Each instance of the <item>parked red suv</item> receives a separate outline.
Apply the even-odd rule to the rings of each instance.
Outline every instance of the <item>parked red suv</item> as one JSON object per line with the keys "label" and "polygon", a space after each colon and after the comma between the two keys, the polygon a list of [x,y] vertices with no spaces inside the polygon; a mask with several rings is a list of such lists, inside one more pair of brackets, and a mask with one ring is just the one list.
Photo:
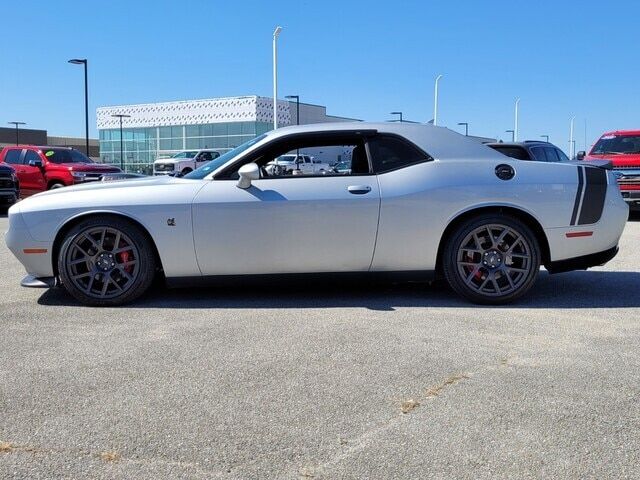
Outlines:
{"label": "parked red suv", "polygon": [[119,168],[109,165],[96,163],[79,151],[68,147],[28,146],[10,146],[4,148],[0,153],[0,162],[4,162],[12,166],[15,170],[20,183],[20,196],[24,197],[50,189],[91,181],[100,180],[103,174],[122,172]]}

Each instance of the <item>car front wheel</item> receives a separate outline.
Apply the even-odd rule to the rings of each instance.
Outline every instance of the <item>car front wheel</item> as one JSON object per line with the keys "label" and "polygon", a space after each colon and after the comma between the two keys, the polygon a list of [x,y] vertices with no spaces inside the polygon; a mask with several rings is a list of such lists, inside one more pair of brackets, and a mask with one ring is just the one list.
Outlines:
{"label": "car front wheel", "polygon": [[489,214],[480,216],[463,222],[449,238],[445,247],[442,262],[445,277],[454,291],[473,302],[483,304],[501,304],[510,302],[524,295],[534,284],[540,267],[541,257],[539,244],[531,229],[517,218],[506,215]]}
{"label": "car front wheel", "polygon": [[115,218],[91,218],[81,222],[70,230],[64,238],[58,259],[58,272],[63,286],[73,296],[84,304],[95,306],[119,305],[133,301],[145,292],[151,286],[156,270],[156,261],[152,245],[146,234],[136,225],[126,220]]}

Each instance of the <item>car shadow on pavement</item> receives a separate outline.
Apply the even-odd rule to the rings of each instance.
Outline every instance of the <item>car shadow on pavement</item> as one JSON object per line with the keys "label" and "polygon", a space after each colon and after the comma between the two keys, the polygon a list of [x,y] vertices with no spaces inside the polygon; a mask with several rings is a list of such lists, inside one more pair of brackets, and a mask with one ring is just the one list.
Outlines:
{"label": "car shadow on pavement", "polygon": [[[247,285],[235,288],[207,287],[187,289],[168,289],[161,285],[155,285],[151,292],[132,304],[120,308],[211,309],[216,308],[260,309],[355,308],[363,308],[379,311],[390,311],[405,307],[438,307],[483,308],[465,301],[452,292],[444,283],[364,284],[357,285],[314,282],[310,285],[289,285],[286,289],[270,285]],[[523,298],[514,303],[501,308],[552,308],[556,309],[640,307],[640,272],[580,271],[554,275],[542,270],[536,283],[530,292]],[[46,306],[80,306],[77,302],[61,288],[46,290],[37,302]]]}

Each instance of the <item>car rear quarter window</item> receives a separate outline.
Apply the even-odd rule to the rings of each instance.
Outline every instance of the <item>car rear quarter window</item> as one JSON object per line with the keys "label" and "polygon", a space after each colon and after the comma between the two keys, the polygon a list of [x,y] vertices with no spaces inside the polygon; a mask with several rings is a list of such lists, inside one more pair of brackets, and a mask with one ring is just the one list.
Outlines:
{"label": "car rear quarter window", "polygon": [[506,146],[488,145],[493,149],[509,157],[520,160],[531,160],[529,155],[525,148],[517,146],[510,146],[504,145]]}
{"label": "car rear quarter window", "polygon": [[20,158],[22,150],[20,149],[11,149],[7,151],[5,155],[4,162],[10,164],[21,164]]}
{"label": "car rear quarter window", "polygon": [[387,135],[379,135],[368,141],[369,150],[372,158],[373,169],[375,173],[382,173],[433,160],[428,154],[406,140],[395,136]]}

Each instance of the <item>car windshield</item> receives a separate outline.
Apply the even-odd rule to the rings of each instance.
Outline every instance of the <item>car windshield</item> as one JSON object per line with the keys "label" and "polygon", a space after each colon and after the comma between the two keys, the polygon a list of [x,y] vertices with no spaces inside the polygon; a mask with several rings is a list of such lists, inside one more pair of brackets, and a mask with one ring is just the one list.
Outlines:
{"label": "car windshield", "polygon": [[193,179],[201,179],[217,169],[237,156],[252,146],[256,144],[265,138],[267,134],[263,134],[251,140],[250,140],[231,150],[221,155],[217,158],[209,162],[186,175],[182,178]]}
{"label": "car windshield", "polygon": [[640,136],[632,135],[606,135],[601,137],[590,152],[592,154],[633,154],[640,153]]}
{"label": "car windshield", "polygon": [[43,149],[43,153],[48,161],[56,164],[71,163],[92,163],[94,162],[78,150],[70,149]]}
{"label": "car windshield", "polygon": [[198,153],[195,151],[187,151],[185,152],[179,152],[171,156],[171,158],[193,158]]}

